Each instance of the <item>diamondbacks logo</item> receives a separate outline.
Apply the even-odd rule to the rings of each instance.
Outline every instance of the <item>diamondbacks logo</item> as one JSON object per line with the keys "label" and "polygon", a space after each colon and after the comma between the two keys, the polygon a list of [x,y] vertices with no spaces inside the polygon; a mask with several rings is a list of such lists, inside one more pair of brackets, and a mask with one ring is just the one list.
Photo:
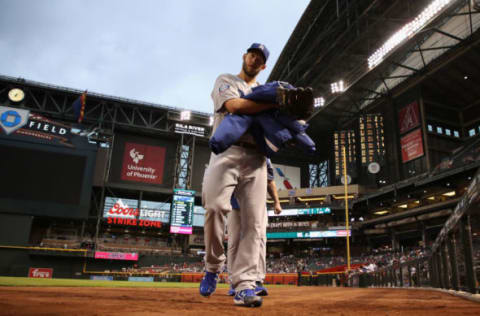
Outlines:
{"label": "diamondbacks logo", "polygon": [[405,112],[404,119],[402,123],[401,129],[404,130],[408,130],[415,126],[416,125],[418,121],[418,117],[416,115],[412,106],[408,106],[410,107],[407,107]]}
{"label": "diamondbacks logo", "polygon": [[130,151],[130,156],[135,163],[138,164],[138,162],[144,158],[144,155],[140,154],[135,148],[132,148]]}
{"label": "diamondbacks logo", "polygon": [[29,116],[29,110],[24,110],[8,107],[0,106],[0,125],[7,135],[13,132],[27,124]]}
{"label": "diamondbacks logo", "polygon": [[417,101],[414,101],[406,106],[399,110],[398,115],[399,129],[402,134],[420,125],[420,117],[418,105]]}

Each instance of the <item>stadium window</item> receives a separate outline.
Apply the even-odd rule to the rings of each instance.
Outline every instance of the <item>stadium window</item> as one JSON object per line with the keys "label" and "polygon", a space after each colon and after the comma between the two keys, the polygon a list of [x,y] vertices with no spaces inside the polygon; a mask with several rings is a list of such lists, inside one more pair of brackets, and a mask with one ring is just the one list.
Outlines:
{"label": "stadium window", "polygon": [[471,128],[473,129],[468,130],[470,131],[468,132],[470,137],[473,136],[475,136],[476,132],[475,129]]}
{"label": "stadium window", "polygon": [[436,130],[438,134],[443,134],[443,128],[439,126],[438,125]]}
{"label": "stadium window", "polygon": [[460,137],[459,132],[458,130],[454,130],[454,137],[459,138]]}
{"label": "stadium window", "polygon": [[427,128],[428,126],[428,131],[431,132],[433,132],[433,126],[431,124],[428,124]]}
{"label": "stadium window", "polygon": [[445,130],[445,134],[448,136],[452,136],[450,135],[452,134],[450,129],[446,128]]}

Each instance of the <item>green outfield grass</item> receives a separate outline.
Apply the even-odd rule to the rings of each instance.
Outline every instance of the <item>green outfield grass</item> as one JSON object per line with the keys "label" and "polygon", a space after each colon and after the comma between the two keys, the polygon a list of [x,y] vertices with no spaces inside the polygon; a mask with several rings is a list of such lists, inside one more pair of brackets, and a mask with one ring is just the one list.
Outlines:
{"label": "green outfield grass", "polygon": [[[198,287],[198,283],[178,282],[144,282],[122,281],[106,281],[96,280],[74,279],[46,279],[22,277],[6,277],[0,276],[0,286],[4,286],[49,287],[132,287],[155,288],[194,288]],[[287,285],[267,285],[267,288],[289,286]],[[218,284],[218,288],[228,288],[229,284]]]}
{"label": "green outfield grass", "polygon": [[[27,286],[50,287],[134,287],[157,288],[166,288],[170,287],[181,288],[191,288],[198,287],[198,283],[174,282],[144,282],[122,281],[108,281],[96,280],[74,279],[45,279],[21,277],[0,277],[0,286]],[[218,284],[220,288],[229,286],[226,284]]]}

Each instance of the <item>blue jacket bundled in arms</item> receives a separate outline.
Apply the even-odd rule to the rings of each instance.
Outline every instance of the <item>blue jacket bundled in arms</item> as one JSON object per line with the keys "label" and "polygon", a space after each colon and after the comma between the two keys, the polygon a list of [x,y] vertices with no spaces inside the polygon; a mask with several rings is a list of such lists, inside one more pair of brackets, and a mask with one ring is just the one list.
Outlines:
{"label": "blue jacket bundled in arms", "polygon": [[[292,142],[309,154],[315,152],[315,144],[305,132],[308,126],[305,121],[299,120],[277,109],[275,109],[252,115],[246,115],[230,114],[226,116],[216,130],[214,135],[210,138],[209,145],[212,151],[216,154],[223,152],[236,142],[246,131],[250,132],[254,138],[259,148],[267,157],[271,157],[288,143]],[[243,96],[243,98],[261,102],[277,103],[278,97],[277,92],[279,88],[294,90],[296,88],[285,82],[276,81],[253,88],[250,94]]]}

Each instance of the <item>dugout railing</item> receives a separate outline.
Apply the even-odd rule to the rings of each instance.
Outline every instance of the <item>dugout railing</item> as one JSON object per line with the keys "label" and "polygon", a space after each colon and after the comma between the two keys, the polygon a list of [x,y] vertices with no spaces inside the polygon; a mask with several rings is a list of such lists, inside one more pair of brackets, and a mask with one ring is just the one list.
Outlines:
{"label": "dugout railing", "polygon": [[471,181],[464,194],[443,227],[432,246],[431,253],[427,256],[381,268],[373,272],[351,273],[348,279],[349,286],[358,287],[429,287],[468,292],[473,294],[480,293],[480,287],[478,281],[480,277],[480,169]]}

